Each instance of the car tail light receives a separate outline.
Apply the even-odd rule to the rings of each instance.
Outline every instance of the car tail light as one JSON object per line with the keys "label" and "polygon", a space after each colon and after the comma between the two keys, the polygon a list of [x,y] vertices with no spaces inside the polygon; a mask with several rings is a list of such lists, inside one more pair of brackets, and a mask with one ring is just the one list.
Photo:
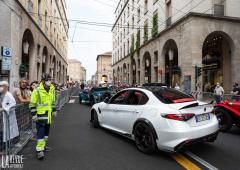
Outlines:
{"label": "car tail light", "polygon": [[162,114],[162,117],[169,119],[181,121],[185,121],[189,120],[196,115],[192,113],[184,113],[182,114]]}

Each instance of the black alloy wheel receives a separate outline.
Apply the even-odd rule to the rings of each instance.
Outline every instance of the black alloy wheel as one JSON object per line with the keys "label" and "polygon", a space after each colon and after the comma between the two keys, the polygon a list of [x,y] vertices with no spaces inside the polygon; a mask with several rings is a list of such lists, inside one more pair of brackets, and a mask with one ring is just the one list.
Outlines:
{"label": "black alloy wheel", "polygon": [[226,110],[219,108],[217,109],[216,110],[216,115],[219,122],[219,130],[223,132],[225,132],[229,131],[232,127],[233,123],[232,122],[232,118],[230,114],[230,112],[229,114]]}
{"label": "black alloy wheel", "polygon": [[134,129],[134,131],[135,143],[138,149],[139,150],[144,153],[147,154],[149,154],[155,152],[157,148],[156,142],[156,138],[155,138],[151,128],[150,129],[149,125],[143,122],[140,122],[139,124],[138,122]]}

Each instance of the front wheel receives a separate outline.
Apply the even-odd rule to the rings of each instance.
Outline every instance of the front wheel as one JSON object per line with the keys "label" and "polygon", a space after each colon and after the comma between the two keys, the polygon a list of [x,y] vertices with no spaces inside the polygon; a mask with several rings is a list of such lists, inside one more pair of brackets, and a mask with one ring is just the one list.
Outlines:
{"label": "front wheel", "polygon": [[99,124],[97,112],[94,110],[93,113],[91,123],[94,128],[98,128],[101,126]]}
{"label": "front wheel", "polygon": [[157,148],[156,142],[156,138],[155,138],[151,128],[145,123],[141,122],[137,124],[134,129],[135,144],[136,144],[138,150],[146,154],[149,154],[155,152]]}
{"label": "front wheel", "polygon": [[217,109],[216,110],[216,115],[219,122],[219,130],[223,132],[225,132],[229,131],[232,127],[233,123],[232,122],[232,118],[230,114],[225,110],[220,108],[219,108]]}

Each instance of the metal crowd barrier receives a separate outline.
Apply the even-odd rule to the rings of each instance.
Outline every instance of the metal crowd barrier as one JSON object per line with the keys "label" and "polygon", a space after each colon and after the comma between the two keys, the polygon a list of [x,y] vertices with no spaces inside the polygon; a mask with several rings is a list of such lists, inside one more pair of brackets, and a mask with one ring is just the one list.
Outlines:
{"label": "metal crowd barrier", "polygon": [[[215,93],[207,92],[191,92],[191,95],[196,99],[200,101],[208,102],[211,101],[215,101],[216,99],[216,95]],[[230,94],[224,94],[221,98],[221,100],[240,100],[240,95]]]}
{"label": "metal crowd barrier", "polygon": [[[0,159],[2,155],[14,154],[18,153],[29,140],[34,136],[35,125],[36,124],[32,122],[32,118],[30,110],[28,104],[21,104],[10,108],[10,109],[7,113],[4,109],[0,109]],[[79,89],[77,88],[78,87],[62,91],[58,94],[57,95],[57,106],[60,109],[68,102],[72,94],[76,92]],[[11,138],[11,133],[13,132],[13,128],[17,131],[18,131],[19,135],[13,138]],[[15,115],[16,119],[16,123],[17,123],[16,127],[13,127],[13,123],[10,117],[14,117]],[[5,135],[5,139],[4,141],[4,137]]]}

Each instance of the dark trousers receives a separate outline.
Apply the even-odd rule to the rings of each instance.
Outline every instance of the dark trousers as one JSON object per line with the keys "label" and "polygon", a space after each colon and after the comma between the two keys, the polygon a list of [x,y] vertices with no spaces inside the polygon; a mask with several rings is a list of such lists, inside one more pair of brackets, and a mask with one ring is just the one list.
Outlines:
{"label": "dark trousers", "polygon": [[39,139],[43,139],[47,140],[50,130],[50,124],[40,122],[36,122],[37,136],[38,141]]}
{"label": "dark trousers", "polygon": [[222,98],[220,95],[215,95],[215,99],[217,104],[219,104],[221,102]]}

